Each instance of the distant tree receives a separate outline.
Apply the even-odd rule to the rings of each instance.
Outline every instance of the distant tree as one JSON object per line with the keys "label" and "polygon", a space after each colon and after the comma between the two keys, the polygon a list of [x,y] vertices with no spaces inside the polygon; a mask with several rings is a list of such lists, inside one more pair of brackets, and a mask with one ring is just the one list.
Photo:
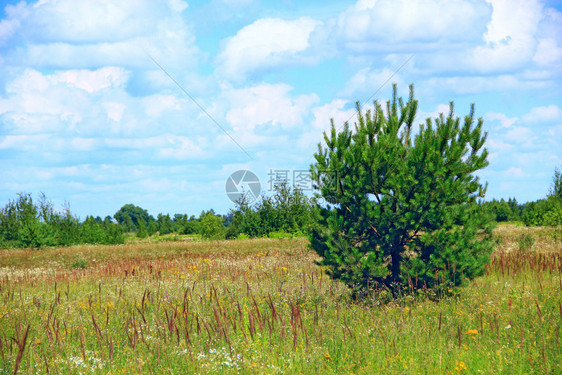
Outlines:
{"label": "distant tree", "polygon": [[235,209],[230,212],[228,216],[230,221],[227,232],[227,237],[232,238],[238,236],[241,232],[251,237],[260,237],[267,236],[272,232],[285,232],[291,234],[300,234],[308,232],[313,222],[314,208],[311,201],[300,189],[285,184],[275,185],[275,193],[271,196],[264,196],[256,203],[252,207],[244,196],[236,203]]}
{"label": "distant tree", "polygon": [[200,220],[193,215],[191,215],[188,220],[181,232],[183,234],[195,234],[199,233],[200,221]]}
{"label": "distant tree", "polygon": [[495,199],[489,202],[484,202],[484,208],[490,212],[493,216],[497,222],[504,222],[509,221],[518,220],[520,216],[519,212],[519,208],[515,199],[510,198],[507,202],[503,198],[499,201]]}
{"label": "distant tree", "polygon": [[158,226],[159,230],[159,234],[162,235],[168,234],[173,232],[174,228],[173,223],[169,214],[164,215],[162,214],[158,214],[157,219]]}
{"label": "distant tree", "polygon": [[148,224],[147,230],[147,234],[150,236],[154,235],[158,230],[158,224],[156,220],[152,217],[150,217]]}
{"label": "distant tree", "polygon": [[526,226],[531,226],[535,225],[540,226],[557,226],[562,225],[562,174],[557,167],[554,172],[553,181],[549,193],[545,199],[541,199],[535,202],[528,202],[524,208],[521,217]]}
{"label": "distant tree", "polygon": [[519,220],[521,215],[521,207],[515,198],[509,198],[507,202],[510,208],[513,215],[512,218],[512,220]]}
{"label": "distant tree", "polygon": [[[127,231],[135,231],[138,226],[139,219],[142,218],[146,224],[149,220],[149,215],[146,210],[132,204],[126,204],[117,211],[114,216],[118,223],[124,226]],[[130,220],[126,219],[130,217]]]}
{"label": "distant tree", "polygon": [[102,223],[98,222],[93,216],[87,216],[84,222],[82,223],[81,228],[82,235],[81,242],[93,244],[101,244],[108,243],[108,241],[105,229]]}
{"label": "distant tree", "polygon": [[173,220],[174,232],[181,233],[183,232],[185,227],[187,224],[188,220],[188,216],[185,214],[174,214]]}
{"label": "distant tree", "polygon": [[[80,227],[80,220],[72,214],[68,205],[67,205],[59,215],[55,216],[53,221],[51,222],[53,227],[56,228],[57,245],[63,245],[67,246],[80,243],[82,242],[82,237]],[[105,224],[105,225],[107,229],[107,224]]]}
{"label": "distant tree", "polygon": [[551,197],[557,199],[562,199],[562,174],[558,168],[555,168],[553,179],[553,182],[550,189],[549,193],[549,197]]}
{"label": "distant tree", "polygon": [[16,216],[18,224],[17,238],[19,242],[19,246],[26,247],[40,247],[44,245],[42,229],[39,219],[37,207],[34,205],[30,194],[20,194],[18,199],[15,203]]}
{"label": "distant tree", "polygon": [[491,217],[476,202],[485,196],[485,190],[474,173],[487,166],[487,151],[483,147],[486,137],[482,130],[483,120],[474,123],[474,105],[463,123],[454,114],[452,101],[448,116],[441,115],[435,120],[428,119],[414,134],[413,127],[418,104],[413,95],[413,86],[410,87],[410,99],[405,103],[396,97],[396,85],[393,96],[384,108],[376,101],[374,111],[363,112],[357,103],[358,120],[353,132],[346,122],[340,132],[332,121],[331,131],[324,135],[324,145],[320,144],[311,171],[321,198],[332,203],[320,206],[317,224],[312,230],[311,246],[322,258],[321,262],[333,277],[342,280],[354,288],[361,289],[376,285],[384,285],[393,290],[409,284],[415,287],[431,287],[446,284],[458,285],[469,279],[482,274],[493,249]]}
{"label": "distant tree", "polygon": [[130,216],[126,216],[124,222],[121,224],[125,231],[128,232],[134,232],[136,229],[136,227],[131,217]]}

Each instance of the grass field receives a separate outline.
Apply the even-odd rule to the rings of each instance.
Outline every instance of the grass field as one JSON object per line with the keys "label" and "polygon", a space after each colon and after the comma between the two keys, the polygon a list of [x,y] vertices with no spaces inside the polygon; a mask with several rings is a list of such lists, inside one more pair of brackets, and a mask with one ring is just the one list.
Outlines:
{"label": "grass field", "polygon": [[330,279],[314,262],[316,258],[304,239],[267,239],[203,242],[180,238],[176,241],[147,241],[115,246],[81,246],[36,250],[0,250],[0,373],[107,374],[159,373],[386,374],[529,374],[562,373],[562,238],[552,230],[519,227],[511,224],[498,227],[495,232],[499,244],[485,275],[448,296],[435,301],[420,297],[404,296],[393,302],[383,303],[388,297],[381,292],[366,303],[354,301],[343,285]]}

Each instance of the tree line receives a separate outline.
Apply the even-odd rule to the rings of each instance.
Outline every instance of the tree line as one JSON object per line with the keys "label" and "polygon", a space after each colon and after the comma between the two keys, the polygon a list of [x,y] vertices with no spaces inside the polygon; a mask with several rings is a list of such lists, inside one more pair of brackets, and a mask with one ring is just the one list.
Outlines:
{"label": "tree line", "polygon": [[535,201],[519,204],[515,198],[509,198],[506,202],[505,199],[488,201],[483,203],[484,207],[491,213],[497,222],[518,221],[522,222],[527,226],[555,226],[562,225],[562,174],[557,167],[554,172],[553,180],[549,192],[546,197]]}
{"label": "tree line", "polygon": [[183,214],[159,214],[155,217],[149,214],[147,210],[133,204],[127,204],[120,208],[113,216],[100,217],[88,216],[82,221],[66,207],[59,211],[55,210],[53,205],[43,193],[37,201],[28,193],[20,193],[15,200],[11,200],[0,211],[0,248],[25,247],[39,248],[50,246],[67,246],[86,243],[93,244],[120,244],[125,242],[127,236],[132,234],[139,238],[145,238],[157,235],[161,236],[170,234],[185,235],[197,235],[204,239],[231,239],[236,238],[305,236],[313,222],[314,207],[311,200],[297,189],[284,185],[276,187],[275,195],[269,197],[265,196],[251,206],[247,200],[241,199],[227,215],[218,215],[213,209],[201,212],[199,216]]}
{"label": "tree line", "polygon": [[[122,207],[113,216],[100,217],[88,216],[82,221],[71,213],[67,206],[58,212],[44,194],[40,194],[39,199],[34,201],[30,193],[19,193],[17,199],[9,201],[4,208],[0,209],[0,248],[25,247],[66,246],[85,243],[96,244],[120,244],[125,242],[126,233],[133,233],[139,238],[146,238],[151,236],[172,234],[185,235],[193,234],[205,239],[229,239],[240,238],[308,236],[322,208],[317,203],[315,198],[308,197],[299,189],[286,185],[277,185],[273,196],[264,196],[252,204],[243,197],[227,215],[219,215],[213,210],[202,211],[199,216],[183,214],[158,214],[155,219],[147,210],[132,204],[127,204]],[[495,222],[522,222],[528,226],[555,226],[562,225],[562,175],[556,168],[549,194],[545,198],[521,204],[514,198],[481,202],[484,211],[489,213]]]}

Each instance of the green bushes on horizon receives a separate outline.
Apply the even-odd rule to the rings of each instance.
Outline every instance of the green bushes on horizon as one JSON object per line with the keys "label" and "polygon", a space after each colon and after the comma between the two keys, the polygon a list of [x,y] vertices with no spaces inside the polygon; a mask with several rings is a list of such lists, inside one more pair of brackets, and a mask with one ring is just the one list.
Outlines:
{"label": "green bushes on horizon", "polygon": [[48,246],[65,246],[85,243],[100,244],[115,244],[124,243],[123,228],[107,218],[103,220],[88,215],[82,223],[77,217],[73,216],[68,208],[60,212],[55,210],[52,203],[48,201],[45,195],[41,194],[37,204],[33,200],[30,194],[20,193],[16,200],[8,202],[4,208],[0,209],[0,248],[21,247],[27,247],[38,248]]}

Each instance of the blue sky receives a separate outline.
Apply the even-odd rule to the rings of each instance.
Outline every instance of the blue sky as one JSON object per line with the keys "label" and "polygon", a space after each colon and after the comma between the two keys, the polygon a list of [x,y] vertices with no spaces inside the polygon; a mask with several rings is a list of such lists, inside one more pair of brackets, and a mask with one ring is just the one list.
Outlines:
{"label": "blue sky", "polygon": [[[158,1],[43,0],[26,2],[0,1],[0,203],[2,207],[19,192],[44,193],[60,208],[67,201],[76,215],[113,215],[123,204],[134,203],[151,212],[199,214],[204,208],[226,213],[233,205],[224,190],[229,174],[245,168],[257,174],[266,193],[270,170],[307,170],[323,133],[333,117],[337,125],[353,116],[355,101],[385,100],[390,96],[392,82],[397,83],[400,95],[408,96],[408,84],[414,83],[419,106],[417,122],[446,111],[452,99],[459,117],[467,114],[471,103],[475,103],[477,116],[484,118],[490,164],[479,176],[489,183],[487,199],[516,197],[521,203],[546,196],[556,166],[562,166],[562,5],[560,1],[439,0],[279,1],[235,0],[187,1],[178,0]],[[157,67],[151,56],[248,152],[250,158]],[[376,91],[394,73],[390,82]]]}

